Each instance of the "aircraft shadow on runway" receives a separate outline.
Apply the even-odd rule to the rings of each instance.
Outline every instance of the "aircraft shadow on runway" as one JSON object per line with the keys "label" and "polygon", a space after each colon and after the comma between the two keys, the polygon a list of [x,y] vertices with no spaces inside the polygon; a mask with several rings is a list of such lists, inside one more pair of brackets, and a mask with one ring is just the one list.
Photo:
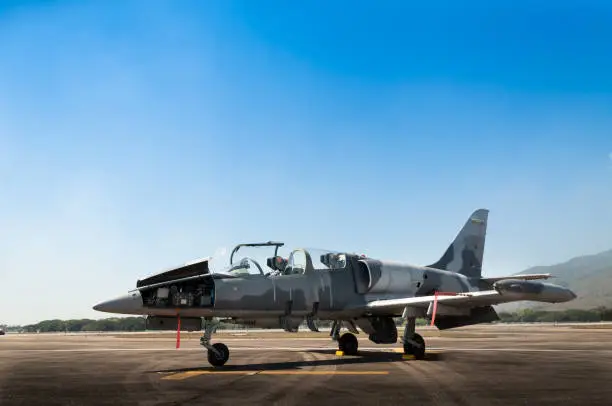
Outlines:
{"label": "aircraft shadow on runway", "polygon": [[[146,373],[174,373],[194,371],[250,371],[273,370],[293,370],[308,367],[361,364],[370,364],[394,362],[424,362],[441,360],[441,354],[437,353],[427,354],[424,360],[420,361],[412,361],[403,359],[403,354],[399,353],[382,353],[378,351],[359,351],[358,356],[340,356],[329,359],[319,360],[309,360],[263,363],[240,365],[226,365],[222,367],[213,367],[209,366],[205,367],[182,368],[148,371]],[[335,355],[335,351],[331,350],[310,350],[307,352],[331,355]]]}

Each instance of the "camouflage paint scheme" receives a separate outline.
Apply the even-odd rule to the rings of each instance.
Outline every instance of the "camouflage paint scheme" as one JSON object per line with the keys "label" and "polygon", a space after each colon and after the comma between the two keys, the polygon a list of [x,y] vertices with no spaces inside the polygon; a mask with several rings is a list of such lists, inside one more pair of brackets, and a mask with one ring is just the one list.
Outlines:
{"label": "camouflage paint scheme", "polygon": [[[435,320],[437,326],[441,329],[498,320],[492,305],[511,301],[526,300],[555,303],[575,299],[575,294],[564,287],[532,280],[546,278],[551,275],[512,276],[499,278],[482,278],[482,268],[488,217],[488,209],[478,209],[471,215],[459,233],[438,261],[428,266],[421,266],[368,258],[354,254],[343,253],[347,265],[342,268],[315,269],[312,258],[307,250],[295,250],[291,255],[307,257],[303,272],[277,275],[238,275],[205,272],[194,276],[164,281],[147,285],[139,281],[140,287],[124,296],[96,305],[93,309],[106,312],[155,316],[210,317],[228,318],[236,322],[269,327],[282,327],[293,331],[305,318],[353,322],[367,332],[374,332],[370,322],[377,317],[432,317],[432,303],[436,300],[438,305]],[[209,306],[151,306],[143,304],[143,297],[161,286],[166,287],[174,283],[197,283],[214,284],[214,299]],[[435,292],[444,292],[440,297]]]}

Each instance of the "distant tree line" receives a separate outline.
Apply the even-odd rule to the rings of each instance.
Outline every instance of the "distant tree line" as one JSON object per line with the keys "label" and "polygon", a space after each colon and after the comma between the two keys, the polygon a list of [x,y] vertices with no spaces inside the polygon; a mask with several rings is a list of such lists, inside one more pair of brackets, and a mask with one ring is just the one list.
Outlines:
{"label": "distant tree line", "polygon": [[[66,332],[114,332],[112,331],[130,332],[145,331],[145,317],[126,317],[124,318],[109,318],[97,320],[89,319],[81,319],[65,320],[55,319],[42,321],[38,323],[24,326],[9,326],[8,331],[29,333]],[[241,329],[246,327],[240,325],[225,323],[221,323],[217,329]],[[332,322],[325,320],[323,321],[317,321],[317,325],[322,328],[327,328],[331,327]],[[403,325],[403,321],[400,317],[395,319],[398,326]],[[424,320],[419,320],[417,324],[422,325],[427,322]]]}
{"label": "distant tree line", "polygon": [[527,309],[512,313],[499,313],[500,321],[504,323],[518,323],[541,322],[591,322],[612,321],[612,308],[602,307],[598,307],[590,310],[574,309],[570,309],[562,311],[550,311]]}
{"label": "distant tree line", "polygon": [[[4,326],[5,330],[9,331],[34,333],[39,332],[108,332],[117,331],[128,332],[145,331],[145,317],[124,317],[122,318],[109,318],[97,320],[89,319],[61,320],[57,319],[42,321],[38,323],[24,326]],[[589,310],[571,309],[563,311],[548,311],[527,309],[513,313],[505,312],[499,313],[501,323],[557,322],[589,322],[612,321],[612,308],[599,307]],[[220,323],[219,329],[225,329],[244,328],[239,325]],[[328,328],[332,325],[330,321],[321,321],[317,323],[319,327]],[[400,317],[395,319],[397,326],[403,326],[404,322]],[[424,325],[429,322],[423,319],[417,319],[417,325]]]}
{"label": "distant tree line", "polygon": [[87,319],[60,320],[58,319],[41,321],[41,322],[21,327],[20,331],[27,332],[62,332],[113,331],[145,331],[145,319],[142,317],[126,317],[124,318],[109,318],[97,320]]}

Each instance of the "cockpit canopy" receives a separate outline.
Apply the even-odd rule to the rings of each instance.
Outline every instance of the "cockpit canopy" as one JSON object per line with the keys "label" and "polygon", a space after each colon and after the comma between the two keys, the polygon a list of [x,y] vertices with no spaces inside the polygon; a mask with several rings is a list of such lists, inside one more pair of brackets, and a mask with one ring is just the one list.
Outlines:
{"label": "cockpit canopy", "polygon": [[269,243],[241,244],[235,247],[229,255],[229,250],[220,250],[210,260],[211,273],[219,273],[239,276],[244,275],[288,275],[301,274],[318,270],[343,269],[347,266],[347,254],[329,250],[315,249],[296,249],[290,252],[288,256],[279,255],[279,248],[284,244],[268,242]]}

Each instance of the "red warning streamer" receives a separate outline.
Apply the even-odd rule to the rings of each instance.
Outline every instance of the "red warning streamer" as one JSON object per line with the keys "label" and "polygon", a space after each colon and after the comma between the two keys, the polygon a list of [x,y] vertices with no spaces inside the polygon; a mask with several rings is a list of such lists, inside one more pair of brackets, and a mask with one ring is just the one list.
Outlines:
{"label": "red warning streamer", "polygon": [[437,310],[438,292],[439,291],[435,291],[434,296],[433,309],[431,322],[431,326],[434,326],[435,318]]}
{"label": "red warning streamer", "polygon": [[181,323],[180,314],[177,314],[177,336],[176,345],[176,349],[179,349],[180,347],[180,333]]}
{"label": "red warning streamer", "polygon": [[459,293],[455,292],[443,292],[435,291],[434,294],[433,310],[432,313],[431,326],[434,326],[435,318],[437,310],[438,300],[438,296],[440,295],[455,296]]}

